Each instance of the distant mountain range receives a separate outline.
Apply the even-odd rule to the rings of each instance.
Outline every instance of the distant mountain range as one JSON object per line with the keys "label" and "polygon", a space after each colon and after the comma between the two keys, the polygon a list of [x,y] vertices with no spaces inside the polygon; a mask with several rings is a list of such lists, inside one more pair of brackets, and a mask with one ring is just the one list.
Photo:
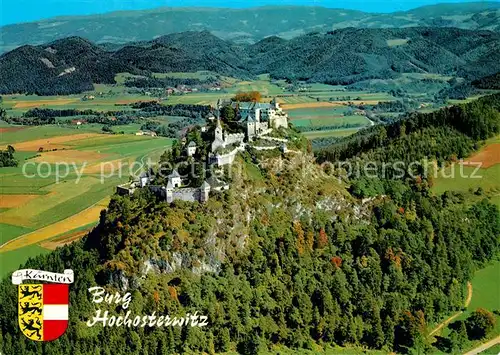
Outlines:
{"label": "distant mountain range", "polygon": [[202,8],[161,8],[150,10],[116,12],[100,15],[60,17],[28,23],[17,24],[0,27],[0,50],[4,52],[25,44],[40,44],[71,36],[79,36],[97,43],[125,43],[144,40],[171,33],[207,30],[220,38],[238,43],[254,43],[266,37],[274,35],[289,39],[314,31],[324,32],[346,27],[367,28],[438,27],[455,27],[465,29],[500,31],[500,2],[477,2],[473,3],[441,4],[417,8],[409,11],[386,14],[375,14],[343,9],[334,9],[318,7],[276,6],[240,9]]}
{"label": "distant mountain range", "polygon": [[115,74],[123,71],[138,75],[156,72],[189,72],[208,70],[224,75],[247,78],[263,73],[270,73],[273,78],[295,79],[336,84],[347,84],[369,79],[385,79],[397,76],[401,73],[435,73],[463,77],[469,80],[475,80],[500,72],[500,33],[489,31],[475,31],[452,28],[414,27],[398,29],[360,29],[348,28],[322,33],[311,33],[288,40],[273,36],[252,44],[238,44],[220,39],[208,32],[187,32],[162,36],[154,40],[138,42],[117,46],[101,46],[79,37],[71,37],[39,46],[26,45],[0,56],[0,93],[36,93],[44,95],[77,93],[92,89],[92,83],[113,83]]}

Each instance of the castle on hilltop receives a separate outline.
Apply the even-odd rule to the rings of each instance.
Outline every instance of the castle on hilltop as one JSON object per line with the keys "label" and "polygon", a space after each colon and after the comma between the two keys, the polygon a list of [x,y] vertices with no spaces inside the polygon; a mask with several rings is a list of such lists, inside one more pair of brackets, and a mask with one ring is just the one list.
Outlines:
{"label": "castle on hilltop", "polygon": [[245,102],[241,103],[237,102],[227,101],[219,99],[216,108],[220,118],[220,110],[225,106],[230,105],[237,113],[240,125],[244,127],[248,140],[270,133],[273,129],[277,129],[281,127],[288,128],[288,116],[282,109],[275,98],[270,103],[250,102]]}
{"label": "castle on hilltop", "polygon": [[[232,164],[237,154],[248,149],[253,149],[258,151],[279,149],[283,154],[288,153],[286,131],[274,132],[281,128],[288,128],[288,117],[275,99],[268,103],[262,103],[256,102],[246,103],[218,100],[216,108],[207,117],[209,124],[192,128],[186,131],[185,135],[181,140],[180,154],[173,158],[173,163],[206,161],[209,165],[220,167]],[[229,183],[218,179],[212,172],[205,168],[202,172],[203,179],[193,179],[187,175],[182,177],[175,168],[165,181],[156,177],[151,169],[141,175],[138,180],[117,187],[117,193],[121,195],[129,195],[139,188],[147,188],[163,200],[169,203],[179,200],[192,202],[197,201],[203,203],[208,201],[211,192],[220,192],[229,189]],[[232,119],[224,122],[224,126],[237,133],[231,133],[223,128],[221,113],[222,109],[228,106],[232,107],[236,116]],[[210,175],[206,178],[207,171]]]}
{"label": "castle on hilltop", "polygon": [[[214,139],[211,144],[211,148],[208,159],[209,164],[216,164],[220,166],[231,164],[234,160],[237,153],[245,150],[246,146],[245,139],[250,143],[256,140],[266,138],[271,141],[272,138],[265,137],[270,134],[275,130],[281,128],[288,128],[288,117],[274,98],[270,103],[250,102],[241,103],[219,99],[216,105],[215,111],[216,117],[212,112],[207,119],[210,121],[216,120],[214,132]],[[221,122],[221,112],[223,108],[228,106],[232,107],[235,112],[236,117],[234,123],[245,133],[229,133],[223,129]],[[257,147],[257,149],[273,149],[279,147],[271,142],[271,146]],[[274,143],[278,141],[283,144],[287,139],[280,139],[274,138]]]}

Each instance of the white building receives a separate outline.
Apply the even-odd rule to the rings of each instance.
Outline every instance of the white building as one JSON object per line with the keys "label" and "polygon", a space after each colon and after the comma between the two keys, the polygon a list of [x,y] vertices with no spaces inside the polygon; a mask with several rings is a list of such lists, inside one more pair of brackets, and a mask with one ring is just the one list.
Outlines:
{"label": "white building", "polygon": [[194,156],[196,153],[197,147],[195,142],[193,141],[192,141],[188,144],[187,149],[187,155],[190,157]]}
{"label": "white building", "polygon": [[239,144],[243,143],[246,134],[240,133],[229,134],[224,131],[221,124],[220,119],[217,119],[217,124],[215,129],[214,140],[211,146],[211,151],[214,152],[219,148],[225,148],[230,145],[235,144]]}
{"label": "white building", "polygon": [[181,186],[182,184],[181,176],[180,175],[176,169],[174,169],[172,173],[168,176],[168,184],[170,184],[173,188],[177,188]]}

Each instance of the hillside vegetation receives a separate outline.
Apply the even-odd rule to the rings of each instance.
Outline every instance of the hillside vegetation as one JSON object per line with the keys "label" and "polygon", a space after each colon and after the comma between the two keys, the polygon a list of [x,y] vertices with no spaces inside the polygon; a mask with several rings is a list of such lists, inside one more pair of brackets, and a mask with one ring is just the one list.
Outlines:
{"label": "hillside vegetation", "polygon": [[25,44],[39,44],[70,36],[81,36],[99,43],[124,43],[141,40],[148,40],[157,36],[177,32],[206,30],[226,40],[234,40],[241,43],[252,43],[273,35],[290,38],[315,30],[326,31],[344,27],[375,28],[426,26],[497,30],[500,28],[499,2],[477,2],[475,3],[443,4],[422,7],[407,11],[388,14],[374,14],[344,9],[333,9],[318,7],[284,6],[272,6],[242,9],[200,8],[162,8],[138,11],[125,11],[101,15],[60,17],[28,23],[9,25],[1,27],[0,51],[6,51]]}
{"label": "hillside vegetation", "polygon": [[251,45],[238,45],[221,39],[206,32],[187,32],[163,36],[151,41],[131,43],[111,51],[78,37],[72,37],[39,46],[24,46],[0,56],[0,94],[17,93],[36,93],[42,95],[78,93],[92,89],[92,83],[113,83],[116,73],[127,72],[146,76],[152,73],[210,71],[224,75],[242,78],[252,78],[259,74],[268,73],[275,79],[302,80],[332,84],[349,84],[370,79],[388,79],[398,77],[401,73],[436,74],[461,77],[470,80],[477,79],[500,72],[500,33],[488,31],[473,31],[448,28],[360,29],[346,28],[322,34],[317,32],[286,40],[275,37],[270,37]]}
{"label": "hillside vegetation", "polygon": [[[81,241],[28,261],[26,266],[54,271],[74,268],[76,281],[71,287],[70,329],[60,340],[45,344],[30,341],[19,334],[16,316],[17,309],[16,290],[7,278],[0,285],[0,336],[4,353],[38,354],[43,351],[53,354],[94,354],[96,347],[119,354],[237,351],[244,354],[258,354],[275,345],[316,350],[324,346],[360,346],[387,351],[431,353],[436,351],[428,341],[427,326],[462,308],[466,294],[466,282],[472,278],[474,271],[499,255],[500,220],[498,208],[487,200],[466,201],[463,195],[449,192],[437,197],[429,191],[430,181],[425,174],[403,179],[373,178],[388,189],[372,194],[376,198],[360,201],[347,191],[357,180],[345,179],[342,183],[335,174],[325,174],[308,153],[299,152],[286,157],[260,155],[260,165],[253,164],[258,157],[245,154],[240,157],[240,169],[233,170],[231,190],[221,195],[213,195],[206,204],[177,202],[169,205],[143,190],[130,197],[114,197],[101,217],[99,226]],[[412,148],[417,138],[432,145],[434,151],[421,153],[447,159],[453,154],[460,156],[464,141],[472,151],[482,140],[498,133],[500,125],[499,96],[492,96],[466,105],[442,110],[435,113],[406,117],[397,124],[372,129],[341,142],[321,155],[322,159],[352,159],[366,155],[378,160],[393,159],[418,160],[423,157]],[[89,328],[83,323],[96,313],[86,289],[97,284],[104,285],[110,290],[128,290],[133,293],[132,313],[181,315],[197,311],[208,316],[210,324],[207,328]],[[447,132],[436,138],[426,136],[443,130]],[[109,306],[111,313],[122,312],[114,306]]]}

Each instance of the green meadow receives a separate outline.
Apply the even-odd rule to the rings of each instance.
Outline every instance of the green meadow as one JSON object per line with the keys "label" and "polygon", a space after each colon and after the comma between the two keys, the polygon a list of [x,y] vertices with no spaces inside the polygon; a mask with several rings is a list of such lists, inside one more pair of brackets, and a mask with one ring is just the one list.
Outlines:
{"label": "green meadow", "polygon": [[351,129],[338,129],[330,130],[312,131],[304,132],[303,134],[309,139],[321,138],[332,137],[345,137],[351,135],[355,133],[360,129],[358,128],[355,128]]}
{"label": "green meadow", "polygon": [[14,271],[24,264],[29,258],[37,257],[37,256],[48,253],[50,251],[41,247],[35,244],[36,245],[31,245],[6,253],[0,253],[0,277],[3,278],[10,275],[10,273]]}
{"label": "green meadow", "polygon": [[[478,168],[475,166],[462,166],[458,162],[437,172],[437,177],[434,181],[434,185],[432,189],[434,193],[439,194],[449,190],[454,191],[458,191],[477,199],[487,197],[500,208],[500,164],[496,164],[487,168]],[[483,192],[477,196],[473,194],[478,188],[482,188]],[[489,140],[487,144],[496,143],[499,137]]]}
{"label": "green meadow", "polygon": [[[130,164],[137,162],[142,164],[135,164],[137,169],[150,158],[153,163],[158,161],[160,155],[171,146],[173,140],[161,137],[137,136],[130,134],[119,135],[97,134],[70,138],[74,135],[90,131],[84,128],[76,129],[54,125],[50,126],[32,127],[2,132],[0,139],[0,145],[4,146],[8,144],[22,146],[33,141],[62,137],[69,140],[61,143],[65,148],[46,152],[16,151],[15,156],[20,162],[18,167],[8,167],[0,169],[0,197],[2,201],[0,212],[0,246],[8,241],[32,232],[36,233],[43,228],[71,218],[86,224],[97,221],[99,208],[96,215],[82,215],[81,212],[99,203],[114,193],[117,185],[128,181],[131,173],[136,174],[140,171],[131,171]],[[37,255],[45,251],[38,243],[0,253],[1,274],[12,270],[29,257]],[[57,235],[73,229],[74,221],[66,223],[68,230],[58,230]],[[63,163],[67,163],[71,166],[69,170],[64,167],[59,167],[59,179],[56,168]],[[116,169],[114,176],[107,169],[112,166]],[[101,170],[106,174],[101,177]],[[119,171],[121,165],[121,176]]]}
{"label": "green meadow", "polygon": [[315,108],[308,108],[287,110],[291,123],[298,127],[326,127],[339,126],[339,127],[347,125],[355,125],[364,126],[369,124],[369,122],[365,116],[358,115],[344,116],[347,108],[336,108],[319,107]]}
{"label": "green meadow", "polygon": [[471,302],[467,310],[470,312],[475,310],[478,308],[484,308],[491,311],[496,310],[500,310],[500,261],[497,261],[476,272],[472,281],[473,291]]}

